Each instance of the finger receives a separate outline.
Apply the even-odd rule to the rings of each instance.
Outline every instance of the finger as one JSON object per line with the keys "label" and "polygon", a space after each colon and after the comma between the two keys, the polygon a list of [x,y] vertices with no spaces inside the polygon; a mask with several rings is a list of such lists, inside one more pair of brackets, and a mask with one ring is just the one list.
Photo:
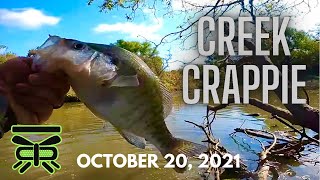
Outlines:
{"label": "finger", "polygon": [[33,59],[29,57],[18,57],[19,59],[20,60],[24,62],[25,63],[30,67],[32,66]]}
{"label": "finger", "polygon": [[0,66],[1,78],[2,80],[6,82],[7,85],[11,85],[16,83],[19,82],[24,82],[28,80],[28,75],[32,73],[31,68],[28,64],[23,62],[22,60],[18,58],[14,58],[14,59],[9,60],[4,63]]}
{"label": "finger", "polygon": [[9,60],[21,60],[25,62],[30,63],[30,60],[32,63],[32,58],[28,57],[27,57],[17,56],[19,57],[15,57]]}
{"label": "finger", "polygon": [[64,94],[68,92],[70,86],[67,79],[64,75],[60,74],[52,74],[45,72],[38,72],[40,73],[35,73],[30,75],[29,78],[29,82],[33,85],[42,86],[46,86],[51,88],[58,89]]}
{"label": "finger", "polygon": [[19,94],[14,94],[14,98],[17,104],[21,105],[23,107],[28,111],[35,114],[37,118],[35,123],[32,119],[30,123],[40,124],[49,119],[49,118],[52,113],[53,109],[52,105],[48,104],[47,102],[42,100],[39,98],[34,98],[32,97]]}
{"label": "finger", "polygon": [[33,59],[29,57],[15,57],[7,61],[17,61],[26,63],[30,68],[32,65],[32,63]]}
{"label": "finger", "polygon": [[22,94],[28,96],[36,98],[40,98],[44,100],[47,100],[53,107],[57,107],[62,105],[65,97],[58,92],[43,86],[31,86],[27,84],[23,83],[18,83],[17,85],[16,83],[16,88],[14,91],[14,92]]}

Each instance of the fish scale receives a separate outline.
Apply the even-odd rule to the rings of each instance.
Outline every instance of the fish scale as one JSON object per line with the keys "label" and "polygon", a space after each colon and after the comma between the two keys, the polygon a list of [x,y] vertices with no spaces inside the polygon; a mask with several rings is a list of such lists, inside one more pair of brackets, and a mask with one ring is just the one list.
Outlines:
{"label": "fish scale", "polygon": [[[162,119],[162,110],[161,106],[155,105],[151,101],[151,104],[146,102],[145,98],[141,98],[141,93],[132,94],[128,95],[128,104],[130,104],[130,108],[121,115],[127,118],[128,118],[128,124],[131,124],[136,119],[140,119],[140,122],[145,122],[146,128],[155,127],[156,130],[162,127],[163,125],[163,121],[156,120],[158,119]],[[140,112],[138,114],[137,112],[138,117],[133,117],[132,110],[129,109],[132,109]],[[145,97],[146,95],[142,96]]]}

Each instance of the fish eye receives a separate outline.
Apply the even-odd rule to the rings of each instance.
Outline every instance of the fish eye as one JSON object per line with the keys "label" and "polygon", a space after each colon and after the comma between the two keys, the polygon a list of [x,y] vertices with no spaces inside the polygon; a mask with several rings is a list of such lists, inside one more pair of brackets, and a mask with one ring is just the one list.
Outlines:
{"label": "fish eye", "polygon": [[81,50],[85,48],[85,45],[82,43],[76,42],[73,44],[73,48],[76,50]]}

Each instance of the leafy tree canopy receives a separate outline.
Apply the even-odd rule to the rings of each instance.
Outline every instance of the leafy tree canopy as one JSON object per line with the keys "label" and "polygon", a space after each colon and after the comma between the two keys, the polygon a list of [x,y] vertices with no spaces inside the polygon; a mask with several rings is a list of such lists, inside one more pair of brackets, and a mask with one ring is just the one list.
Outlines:
{"label": "leafy tree canopy", "polygon": [[118,46],[138,55],[150,68],[156,75],[160,76],[163,71],[163,61],[161,57],[157,55],[159,54],[158,51],[154,51],[154,49],[150,43],[148,42],[144,42],[132,41],[118,40],[114,45]]}
{"label": "leafy tree canopy", "polygon": [[138,56],[147,57],[151,57],[156,56],[159,54],[158,51],[155,51],[154,53],[154,49],[152,46],[149,42],[141,42],[143,43],[136,41],[131,41],[119,40],[114,44],[117,46],[125,49],[138,55]]}
{"label": "leafy tree canopy", "polygon": [[11,52],[6,52],[7,46],[3,45],[0,45],[0,63],[2,63],[6,61],[15,57],[17,56],[13,53]]}

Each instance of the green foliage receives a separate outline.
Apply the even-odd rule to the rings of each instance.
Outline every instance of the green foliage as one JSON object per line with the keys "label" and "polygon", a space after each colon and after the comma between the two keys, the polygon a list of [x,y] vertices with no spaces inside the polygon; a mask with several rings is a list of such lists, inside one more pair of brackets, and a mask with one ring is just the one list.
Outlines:
{"label": "green foliage", "polygon": [[148,42],[143,42],[143,43],[136,41],[132,41],[118,40],[114,45],[125,49],[138,55],[138,56],[145,57],[151,57],[159,54],[158,51],[154,51],[154,49],[150,43]]}
{"label": "green foliage", "polygon": [[149,42],[145,42],[131,41],[118,40],[114,45],[125,49],[139,56],[150,68],[156,75],[160,76],[163,71],[163,61],[161,57],[157,55],[159,54],[158,51],[155,51],[151,44]]}
{"label": "green foliage", "polygon": [[151,58],[145,57],[142,58],[154,73],[158,76],[160,76],[162,74],[163,70],[163,63],[162,58],[158,56],[153,56],[155,57],[149,57]]}
{"label": "green foliage", "polygon": [[[290,63],[295,64],[302,64],[307,65],[307,69],[306,73],[309,75],[319,75],[319,40],[307,33],[306,32],[291,28],[287,28],[285,34],[288,44],[289,49],[291,54],[290,59],[292,61],[288,61],[289,59],[284,54],[282,46],[280,46],[280,51],[279,56],[270,56],[271,61],[276,65],[279,66]],[[267,40],[266,39],[265,44],[266,49],[270,49],[272,53],[272,42],[271,40]]]}
{"label": "green foliage", "polygon": [[[163,72],[162,76],[161,77],[161,82],[167,87],[169,91],[182,91],[183,73],[184,72],[180,69],[181,70],[175,70]],[[189,87],[190,91],[192,89],[199,88],[201,82],[197,80],[194,80],[193,76],[190,73],[188,80]]]}
{"label": "green foliage", "polygon": [[319,41],[318,41],[314,39],[304,31],[299,31],[295,29],[289,28],[286,32],[287,42],[288,40],[289,49],[291,50],[291,54],[293,61],[293,63],[300,64],[305,64],[311,66],[318,65],[319,63]]}
{"label": "green foliage", "polygon": [[182,71],[180,70],[172,70],[174,71],[167,72],[163,72],[163,73],[161,77],[161,82],[167,87],[169,91],[178,91],[182,90]]}
{"label": "green foliage", "polygon": [[2,53],[4,54],[0,54],[0,63],[3,63],[10,59],[14,58],[15,57],[17,56],[13,53]]}
{"label": "green foliage", "polygon": [[17,56],[15,54],[10,52],[6,52],[7,48],[8,47],[4,45],[0,45],[0,63],[6,62],[6,61],[15,57]]}
{"label": "green foliage", "polygon": [[[288,44],[289,49],[291,53],[291,59],[293,64],[304,64],[310,67],[314,66],[319,64],[319,41],[315,39],[310,35],[304,31],[300,31],[296,29],[292,28],[287,28],[285,34]],[[286,59],[283,50],[282,46],[280,46],[280,51],[279,56],[270,56],[271,59],[274,64],[279,65],[286,63]],[[264,45],[266,47],[270,50],[272,51],[272,41],[270,40],[266,40]]]}

